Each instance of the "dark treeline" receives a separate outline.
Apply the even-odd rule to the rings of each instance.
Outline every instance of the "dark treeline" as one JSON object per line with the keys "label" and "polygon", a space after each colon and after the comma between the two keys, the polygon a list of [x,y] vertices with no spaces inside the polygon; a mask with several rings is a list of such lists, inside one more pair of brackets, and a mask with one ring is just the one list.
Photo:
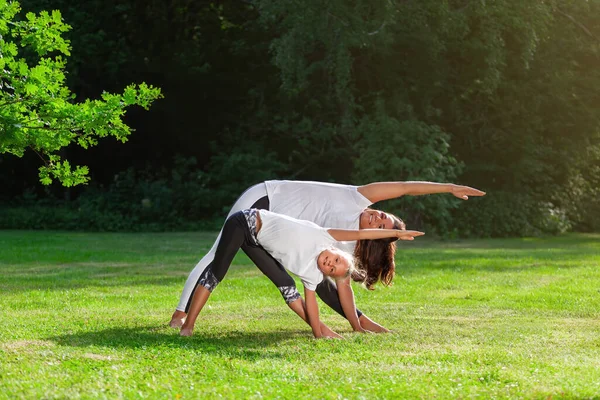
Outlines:
{"label": "dark treeline", "polygon": [[258,1],[126,0],[21,0],[23,11],[59,9],[72,29],[67,35],[74,49],[68,63],[69,86],[81,101],[141,80],[162,88],[165,97],[148,111],[129,111],[126,120],[136,131],[126,144],[108,140],[89,150],[68,147],[65,154],[75,162],[90,166],[91,184],[80,188],[43,187],[36,176],[40,161],[31,153],[21,158],[0,156],[3,211],[0,228],[118,229],[188,229],[213,223],[247,186],[265,179],[304,179],[353,183],[390,180],[423,180],[461,183],[488,191],[488,196],[462,203],[448,195],[408,198],[382,205],[406,219],[409,225],[446,235],[504,236],[600,229],[600,0],[582,2],[521,0],[472,1],[466,0],[375,1],[269,0]]}

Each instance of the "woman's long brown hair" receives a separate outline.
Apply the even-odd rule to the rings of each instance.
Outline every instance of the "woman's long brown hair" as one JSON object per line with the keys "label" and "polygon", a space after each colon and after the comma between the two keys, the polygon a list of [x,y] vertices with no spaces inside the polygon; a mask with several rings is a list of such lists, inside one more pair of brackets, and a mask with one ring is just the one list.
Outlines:
{"label": "woman's long brown hair", "polygon": [[[389,239],[365,240],[357,241],[354,253],[354,256],[357,262],[357,272],[353,273],[352,279],[356,281],[361,282],[370,290],[374,289],[373,285],[379,281],[386,286],[391,285],[395,272],[395,263],[394,259],[396,250],[396,244],[397,238],[387,238]],[[399,218],[392,215],[394,221],[394,225],[393,229],[404,230],[405,226],[404,222]]]}

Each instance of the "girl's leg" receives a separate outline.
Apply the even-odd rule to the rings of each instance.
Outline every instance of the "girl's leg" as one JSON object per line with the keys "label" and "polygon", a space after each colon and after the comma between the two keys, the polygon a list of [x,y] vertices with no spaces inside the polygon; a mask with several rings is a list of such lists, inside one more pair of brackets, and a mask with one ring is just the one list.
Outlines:
{"label": "girl's leg", "polygon": [[[263,248],[259,246],[251,245],[245,243],[241,248],[246,254],[263,273],[276,285],[287,304],[298,316],[308,323],[303,300],[300,294],[297,290],[294,279],[290,276],[281,264],[276,260]],[[321,330],[326,336],[333,337],[341,337],[332,331],[325,325],[321,322]]]}
{"label": "girl's leg", "polygon": [[[317,287],[316,291],[321,300],[327,304],[331,308],[343,317],[346,318],[345,314],[343,311],[336,286],[328,279],[324,279]],[[388,332],[388,330],[384,327],[371,320],[359,310],[357,308],[357,314],[362,328],[370,331],[379,333],[382,332]]]}
{"label": "girl's leg", "polygon": [[[191,298],[197,282],[200,276],[207,266],[214,258],[217,246],[220,240],[223,231],[221,231],[212,247],[209,251],[198,263],[189,276],[186,282],[177,307],[171,318],[170,327],[180,327],[185,319]],[[228,218],[234,213],[247,208],[257,208],[253,205],[261,206],[268,205],[268,199],[265,184],[261,183],[254,186],[245,191],[235,203],[229,213]]]}
{"label": "girl's leg", "polygon": [[265,275],[276,285],[288,305],[301,297],[300,293],[297,291],[294,279],[290,276],[281,264],[276,260],[263,248],[259,246],[243,244],[242,249],[246,254],[261,271]]}
{"label": "girl's leg", "polygon": [[204,269],[197,282],[195,291],[186,321],[182,326],[181,333],[182,336],[191,336],[197,316],[207,301],[212,292],[225,276],[237,251],[243,246],[253,242],[246,218],[241,211],[230,216],[227,220],[223,228],[221,238],[218,244],[213,261]]}

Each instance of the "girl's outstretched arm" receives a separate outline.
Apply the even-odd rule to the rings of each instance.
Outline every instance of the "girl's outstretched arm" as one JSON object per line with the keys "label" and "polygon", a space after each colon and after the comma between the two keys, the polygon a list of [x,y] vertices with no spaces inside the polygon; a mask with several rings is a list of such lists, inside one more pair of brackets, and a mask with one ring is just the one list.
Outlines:
{"label": "girl's outstretched arm", "polygon": [[485,192],[479,190],[471,187],[447,183],[440,183],[417,181],[409,181],[407,182],[378,182],[365,185],[358,187],[359,192],[373,203],[384,200],[392,199],[406,195],[421,195],[441,193],[451,193],[455,196],[464,200],[468,200],[468,196],[484,196]]}
{"label": "girl's outstretched arm", "polygon": [[315,291],[310,290],[305,287],[304,289],[305,295],[306,314],[309,323],[311,327],[315,338],[322,338],[323,336],[320,325],[319,313],[318,306],[316,298]]}
{"label": "girl's outstretched arm", "polygon": [[363,329],[359,321],[356,309],[354,298],[354,294],[351,286],[351,282],[350,278],[340,280],[336,281],[336,283],[338,294],[342,308],[347,319],[352,327],[354,331],[361,332],[365,332],[365,329]]}
{"label": "girl's outstretched arm", "polygon": [[327,229],[328,233],[337,241],[347,241],[370,240],[388,238],[396,238],[402,240],[414,240],[414,237],[425,235],[424,233],[419,231],[390,229],[367,229],[355,230],[333,229]]}

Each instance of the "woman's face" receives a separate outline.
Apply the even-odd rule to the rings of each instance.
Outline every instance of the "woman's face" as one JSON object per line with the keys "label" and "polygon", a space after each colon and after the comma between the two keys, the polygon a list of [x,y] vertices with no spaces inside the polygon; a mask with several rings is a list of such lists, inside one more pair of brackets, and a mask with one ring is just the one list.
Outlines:
{"label": "woman's face", "polygon": [[392,217],[388,214],[384,212],[377,210],[367,209],[362,212],[360,218],[359,225],[359,229],[394,229],[394,221]]}
{"label": "woman's face", "polygon": [[340,254],[339,250],[333,249],[329,249],[321,252],[318,257],[317,262],[319,270],[326,276],[332,277],[333,279],[341,278],[347,275],[348,270],[350,267],[347,258]]}

